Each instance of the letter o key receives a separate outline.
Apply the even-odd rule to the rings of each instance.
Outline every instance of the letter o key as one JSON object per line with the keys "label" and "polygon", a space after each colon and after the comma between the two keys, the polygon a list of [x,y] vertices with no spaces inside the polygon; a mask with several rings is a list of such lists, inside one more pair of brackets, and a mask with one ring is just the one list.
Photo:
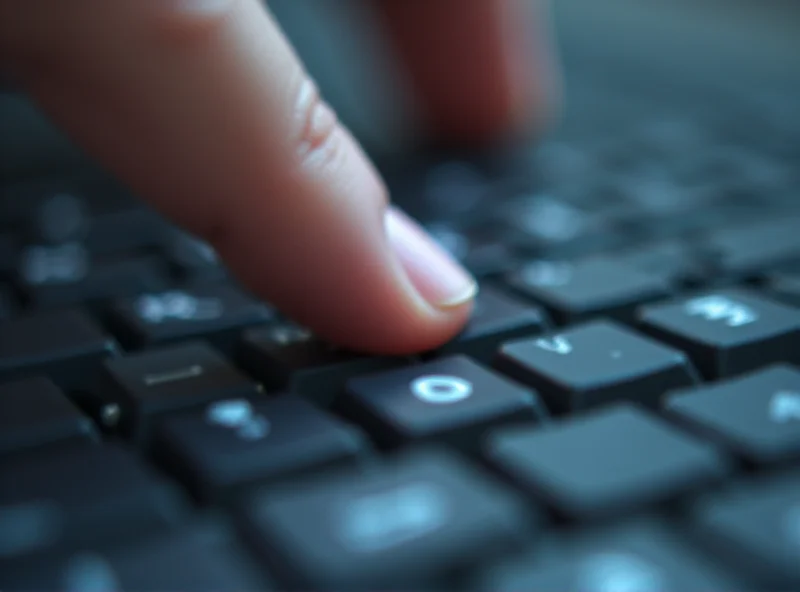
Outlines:
{"label": "letter o key", "polygon": [[418,399],[424,402],[434,404],[447,404],[459,402],[469,397],[472,393],[473,388],[471,382],[455,376],[441,375],[421,376],[410,383],[410,387],[412,394]]}

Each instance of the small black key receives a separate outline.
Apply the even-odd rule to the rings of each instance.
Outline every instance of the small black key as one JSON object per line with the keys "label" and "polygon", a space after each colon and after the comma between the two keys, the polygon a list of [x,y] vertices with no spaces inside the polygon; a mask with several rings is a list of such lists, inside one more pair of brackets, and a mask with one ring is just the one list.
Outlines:
{"label": "small black key", "polygon": [[715,448],[679,431],[631,404],[618,404],[608,408],[572,418],[542,429],[510,429],[498,432],[487,442],[486,453],[491,463],[518,485],[538,497],[542,497],[563,517],[569,519],[595,519],[637,509],[649,504],[662,502],[714,481],[728,473],[728,464]]}
{"label": "small black key", "polygon": [[538,307],[524,303],[491,288],[482,288],[476,299],[472,316],[465,329],[453,340],[436,352],[444,355],[451,354],[464,354],[474,358],[483,363],[490,364],[494,358],[500,345],[507,341],[541,333],[549,328],[549,321],[545,312]]}
{"label": "small black key", "polygon": [[189,342],[178,345],[162,347],[108,361],[104,366],[103,385],[95,391],[100,405],[100,419],[107,427],[119,429],[122,434],[136,442],[143,443],[148,439],[150,424],[155,417],[162,414],[186,410],[217,400],[226,398],[251,397],[259,393],[258,386],[240,372],[212,347],[200,342]]}
{"label": "small black key", "polygon": [[777,362],[800,363],[800,316],[798,310],[776,303],[745,289],[728,289],[686,298],[677,301],[645,307],[639,314],[642,330],[688,353],[700,371],[709,378],[721,378],[743,373]]}
{"label": "small black key", "polygon": [[774,267],[789,261],[800,260],[800,218],[796,215],[770,219],[716,232],[704,241],[704,248],[714,254],[717,266],[730,276],[738,277],[751,275],[762,271],[767,268]]}
{"label": "small black key", "polygon": [[130,207],[117,207],[96,212],[91,221],[85,241],[86,245],[93,254],[104,255],[162,247],[170,233],[170,228],[163,218],[153,211],[137,204]]}
{"label": "small black key", "polygon": [[192,528],[174,533],[149,538],[135,544],[129,542],[110,548],[106,546],[79,549],[54,559],[44,560],[14,567],[7,573],[0,575],[0,587],[17,592],[35,592],[45,590],[55,590],[111,592],[164,592],[169,590],[187,592],[215,592],[231,590],[270,590],[265,578],[257,573],[233,538],[222,529]]}
{"label": "small black key", "polygon": [[347,473],[318,480],[285,490],[268,490],[254,497],[242,513],[239,521],[245,535],[274,575],[290,589],[375,590],[423,589],[453,570],[516,548],[534,522],[516,496],[455,457],[440,452],[418,451],[395,459],[369,473]]}
{"label": "small black key", "polygon": [[166,246],[166,254],[174,273],[182,283],[188,283],[195,284],[225,280],[228,274],[219,257],[213,247],[207,243],[183,232],[177,232],[173,238],[169,240]]}
{"label": "small black key", "polygon": [[228,399],[211,403],[202,411],[169,418],[158,427],[158,455],[167,460],[172,469],[191,490],[197,499],[206,502],[217,500],[222,495],[259,482],[297,476],[306,472],[357,461],[367,449],[368,441],[358,430],[323,412],[301,398],[289,395],[266,400]]}
{"label": "small black key", "polygon": [[628,329],[606,321],[593,321],[558,333],[509,343],[502,347],[495,363],[496,368],[515,379],[540,391],[550,409],[557,413],[578,410],[618,400],[631,400],[654,407],[667,390],[696,384],[696,374],[686,356],[681,352],[639,335]]}
{"label": "small black key", "polygon": [[647,272],[606,259],[588,259],[572,263],[564,262],[534,262],[507,276],[508,284],[523,296],[546,306],[557,322],[564,324],[578,322],[597,315],[609,316],[626,321],[632,319],[636,306],[657,300],[670,294],[669,282],[660,274]]}
{"label": "small black key", "polygon": [[617,252],[607,256],[619,264],[649,273],[665,277],[670,284],[679,286],[686,284],[692,285],[702,282],[705,271],[700,255],[688,243],[666,240],[637,246],[631,249]]}
{"label": "small black key", "polygon": [[20,376],[43,375],[49,377],[63,389],[68,390],[88,387],[100,368],[102,360],[117,354],[119,349],[115,341],[100,328],[90,317],[78,310],[44,312],[15,318],[0,323],[0,381],[6,381]]}
{"label": "small black key", "polygon": [[160,260],[151,256],[141,256],[93,262],[84,246],[75,243],[55,246],[29,246],[24,252],[17,285],[25,300],[38,307],[70,306],[85,302],[94,303],[112,298],[168,289],[169,279],[166,267]]}
{"label": "small black key", "polygon": [[274,315],[270,307],[246,295],[236,288],[220,284],[209,284],[185,289],[145,294],[118,300],[112,307],[113,322],[122,342],[127,345],[138,348],[168,343],[189,338],[204,337],[226,353],[232,353],[243,328],[264,323]]}
{"label": "small black key", "polygon": [[641,522],[621,526],[554,544],[527,557],[509,562],[489,570],[481,577],[477,587],[484,592],[554,591],[563,592],[663,592],[670,591],[693,592],[719,592],[723,590],[742,590],[741,584],[734,582],[715,565],[689,550],[681,537],[657,522]]}
{"label": "small black key", "polygon": [[724,562],[740,569],[756,582],[756,589],[797,589],[800,585],[800,482],[800,473],[795,472],[744,485],[714,497],[702,500],[695,509],[696,530],[700,536]]}
{"label": "small black key", "polygon": [[696,428],[704,435],[720,441],[751,462],[757,464],[768,464],[800,458],[800,371],[793,367],[780,365],[717,383],[704,388],[682,391],[671,395],[666,402],[667,410],[683,421]]}
{"label": "small black key", "polygon": [[95,431],[92,423],[49,379],[35,377],[0,385],[0,454],[20,451],[49,444],[56,444],[68,440],[94,438]]}
{"label": "small black key", "polygon": [[438,440],[464,448],[478,448],[482,436],[489,428],[509,422],[540,422],[546,419],[547,414],[536,393],[526,389],[477,364],[464,356],[452,356],[427,363],[356,378],[349,381],[341,405],[342,411],[370,431],[374,440],[385,446],[395,446],[419,441]]}
{"label": "small black key", "polygon": [[183,515],[183,506],[175,491],[126,449],[112,445],[79,445],[10,457],[0,465],[0,564],[27,556],[53,552],[74,546],[114,540],[127,540],[172,526]]}
{"label": "small black key", "polygon": [[260,328],[250,329],[245,332],[241,350],[241,362],[249,374],[253,375],[269,389],[289,392],[302,395],[324,407],[329,407],[343,391],[345,382],[353,376],[393,368],[406,363],[401,359],[365,356],[337,349],[317,339],[306,329],[287,323]]}
{"label": "small black key", "polygon": [[769,275],[767,279],[767,287],[769,291],[774,298],[788,305],[800,308],[800,271],[791,271],[787,272],[777,272]]}

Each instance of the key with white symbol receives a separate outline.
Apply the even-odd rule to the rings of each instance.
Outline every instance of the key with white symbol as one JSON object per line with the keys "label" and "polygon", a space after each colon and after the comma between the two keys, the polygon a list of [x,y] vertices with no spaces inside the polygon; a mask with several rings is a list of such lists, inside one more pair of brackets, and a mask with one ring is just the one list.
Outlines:
{"label": "key with white symbol", "polygon": [[800,363],[800,317],[795,309],[771,300],[751,290],[729,289],[656,305],[644,307],[639,314],[640,327],[646,332],[688,353],[700,371],[708,378],[722,378],[744,373],[778,362]]}
{"label": "key with white symbol", "polygon": [[516,422],[537,423],[546,419],[547,414],[538,396],[534,391],[523,388],[464,356],[450,356],[431,362],[356,378],[347,383],[346,392],[338,408],[345,414],[362,424],[380,444],[388,446],[435,440],[471,450],[480,444],[479,434],[494,426]]}
{"label": "key with white symbol", "polygon": [[135,297],[119,299],[112,305],[112,321],[125,344],[137,348],[169,343],[201,336],[226,353],[233,353],[242,329],[263,324],[273,317],[274,311],[267,305],[258,301],[232,286],[220,284],[210,284],[183,289],[143,294]]}
{"label": "key with white symbol", "polygon": [[99,410],[100,420],[108,429],[117,430],[137,443],[146,444],[150,426],[154,419],[165,413],[191,409],[214,400],[238,396],[246,398],[258,393],[257,385],[241,373],[215,349],[203,343],[190,341],[177,346],[156,348],[140,353],[125,356],[106,363],[102,386],[97,388],[97,399],[102,403]]}
{"label": "key with white symbol", "polygon": [[664,525],[653,522],[642,522],[612,529],[551,545],[544,553],[537,549],[535,557],[525,557],[488,570],[480,576],[477,589],[484,592],[517,592],[521,590],[550,590],[562,592],[672,592],[678,590],[685,592],[712,592],[743,589],[739,583],[731,580],[709,561],[688,550],[684,541]]}
{"label": "key with white symbol", "polygon": [[700,388],[679,392],[670,396],[666,403],[666,409],[677,418],[731,449],[749,462],[758,465],[768,465],[800,459],[800,372],[797,368],[786,365],[779,365]]}
{"label": "key with white symbol", "polygon": [[394,456],[387,464],[368,472],[346,471],[318,478],[288,489],[267,488],[252,497],[239,515],[238,524],[258,555],[281,566],[290,589],[373,590],[399,589],[418,590],[440,587],[454,570],[489,560],[522,544],[526,531],[537,522],[515,495],[454,455],[426,450]]}
{"label": "key with white symbol", "polygon": [[359,463],[369,451],[367,440],[357,429],[313,406],[301,398],[285,395],[271,398],[227,399],[214,402],[204,408],[174,416],[162,422],[157,429],[157,448],[168,460],[169,468],[201,503],[226,501],[253,485],[286,479],[314,470]]}
{"label": "key with white symbol", "polygon": [[654,406],[666,390],[696,384],[697,376],[684,354],[614,323],[597,321],[572,327],[566,331],[509,343],[504,346],[495,362],[496,368],[515,379],[538,390],[551,410],[558,413],[586,408],[616,400],[630,400]]}

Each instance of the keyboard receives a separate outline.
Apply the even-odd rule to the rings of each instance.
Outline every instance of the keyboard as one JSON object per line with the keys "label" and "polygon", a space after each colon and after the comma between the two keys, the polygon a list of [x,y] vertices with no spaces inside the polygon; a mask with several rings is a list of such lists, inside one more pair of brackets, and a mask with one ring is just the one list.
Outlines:
{"label": "keyboard", "polygon": [[439,349],[411,358],[367,357],[326,344],[236,283],[209,245],[172,227],[110,179],[69,170],[3,179],[0,189],[0,591],[294,590],[656,591],[789,590],[800,586],[800,113],[761,108],[745,94],[739,108],[669,109],[654,105],[606,131],[558,132],[536,147],[490,155],[439,154],[384,171],[397,201],[478,277],[481,285],[473,317],[462,333]]}

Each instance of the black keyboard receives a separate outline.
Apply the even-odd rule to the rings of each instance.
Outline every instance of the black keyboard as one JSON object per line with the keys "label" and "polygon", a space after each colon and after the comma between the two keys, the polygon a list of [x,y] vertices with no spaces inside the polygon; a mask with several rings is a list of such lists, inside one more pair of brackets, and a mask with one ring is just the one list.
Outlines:
{"label": "black keyboard", "polygon": [[208,245],[173,228],[111,182],[68,172],[3,180],[0,197],[0,590],[392,590],[727,591],[800,589],[800,118],[725,116],[715,110],[653,110],[608,133],[558,134],[534,150],[477,157],[437,156],[406,169],[385,169],[396,200],[477,276],[482,284],[473,319],[461,334],[440,349],[409,359],[364,356],[332,347],[238,285]]}

